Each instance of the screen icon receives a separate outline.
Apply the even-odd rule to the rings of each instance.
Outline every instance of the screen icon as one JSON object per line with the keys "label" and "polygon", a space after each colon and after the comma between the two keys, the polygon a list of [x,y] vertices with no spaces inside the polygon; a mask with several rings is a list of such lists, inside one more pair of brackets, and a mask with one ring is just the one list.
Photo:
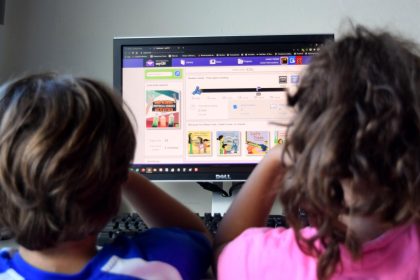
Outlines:
{"label": "screen icon", "polygon": [[289,59],[289,64],[296,64],[296,57],[294,56],[289,56],[288,61]]}
{"label": "screen icon", "polygon": [[296,64],[303,64],[303,57],[301,56],[296,56]]}
{"label": "screen icon", "polygon": [[299,83],[299,79],[300,79],[299,75],[291,75],[291,83],[293,84],[297,84]]}
{"label": "screen icon", "polygon": [[283,76],[279,76],[279,83],[287,83],[287,76],[285,75]]}
{"label": "screen icon", "polygon": [[196,87],[192,93],[194,95],[200,95],[202,92],[200,88],[198,87],[200,86],[196,86]]}
{"label": "screen icon", "polygon": [[281,64],[288,64],[288,57],[287,56],[285,57],[281,57],[280,60]]}

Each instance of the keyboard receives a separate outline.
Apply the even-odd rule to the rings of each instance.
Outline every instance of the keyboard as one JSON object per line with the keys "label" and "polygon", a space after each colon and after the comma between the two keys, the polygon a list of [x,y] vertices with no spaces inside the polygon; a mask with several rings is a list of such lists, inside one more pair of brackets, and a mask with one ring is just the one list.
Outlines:
{"label": "keyboard", "polygon": [[123,213],[113,218],[104,228],[98,235],[97,240],[97,245],[102,246],[111,243],[116,238],[120,235],[123,234],[128,236],[133,235],[137,233],[142,232],[148,229],[148,227],[137,213]]}
{"label": "keyboard", "polygon": [[[213,215],[210,213],[206,213],[202,216],[200,216],[204,224],[211,234],[214,235],[216,234],[219,224],[221,221],[223,217],[220,213],[216,213]],[[266,225],[268,227],[274,227],[272,228],[281,227],[288,227],[288,225],[284,216],[280,215],[270,215],[268,218]]]}
{"label": "keyboard", "polygon": [[[106,244],[112,243],[115,238],[122,234],[128,236],[136,234],[144,231],[148,229],[148,227],[137,213],[123,213],[112,219],[98,235],[97,240],[97,245],[102,246]],[[220,213],[210,214],[212,213],[206,213],[203,215],[198,215],[201,219],[211,234],[214,235],[217,231],[219,224],[223,217]],[[279,227],[288,227],[285,217],[281,215],[270,215],[265,226],[274,228]]]}

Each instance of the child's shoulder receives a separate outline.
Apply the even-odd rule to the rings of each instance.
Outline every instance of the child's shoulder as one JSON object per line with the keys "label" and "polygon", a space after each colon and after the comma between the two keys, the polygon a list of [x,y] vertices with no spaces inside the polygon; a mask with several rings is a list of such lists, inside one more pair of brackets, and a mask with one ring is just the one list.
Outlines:
{"label": "child's shoulder", "polygon": [[[150,279],[158,276],[162,279],[200,279],[207,270],[210,263],[211,247],[207,238],[199,232],[174,228],[162,228],[158,229],[152,229],[133,236],[121,236],[112,243],[103,247],[81,272],[73,276],[54,273],[54,279],[97,279],[105,276],[109,279],[122,279],[123,276]],[[0,254],[0,279],[44,279],[51,274],[33,267],[20,256],[15,249],[1,249]],[[12,274],[20,277],[14,278],[6,278]]]}
{"label": "child's shoulder", "polygon": [[[249,228],[225,247],[218,260],[218,273],[219,279],[262,279],[316,279],[316,268],[317,262],[316,258],[306,255],[300,250],[293,229],[275,228]],[[387,279],[420,279],[405,277],[416,272],[420,258],[420,225],[416,224],[398,226],[386,232],[379,237],[363,245],[363,261],[359,262],[354,260],[345,248],[341,246],[342,275],[358,273],[361,277],[366,275],[366,271],[375,271],[376,275],[392,275],[396,276]],[[302,236],[308,238],[317,233],[316,228],[308,227],[301,230]],[[381,274],[386,270],[386,274]],[[368,263],[369,268],[365,267]]]}
{"label": "child's shoulder", "polygon": [[[185,230],[177,228],[154,228],[131,237],[123,236],[119,237],[111,244],[104,247],[101,252],[102,257],[108,259],[108,263],[113,266],[117,263],[127,265],[126,260],[136,260],[137,264],[149,271],[155,271],[159,275],[166,270],[168,273],[172,270],[178,271],[182,279],[199,279],[203,273],[207,270],[211,260],[211,246],[208,240],[202,233],[191,230]],[[170,276],[168,279],[177,279]],[[111,262],[110,256],[114,257]]]}
{"label": "child's shoulder", "polygon": [[155,255],[163,256],[168,254],[172,256],[176,254],[190,255],[192,253],[206,253],[211,250],[211,245],[207,238],[201,233],[197,231],[178,228],[153,228],[129,238],[123,236],[119,242],[117,238],[116,245],[118,242],[127,243],[127,245],[134,246],[141,249],[143,252],[152,251],[154,256]]}
{"label": "child's shoulder", "polygon": [[[316,259],[306,255],[300,250],[296,240],[295,235],[292,229],[278,228],[250,228],[245,231],[239,236],[225,247],[219,258],[218,265],[218,272],[220,279],[229,279],[235,275],[241,274],[237,279],[258,279],[263,274],[271,273],[273,275],[283,275],[285,279],[295,279],[296,270],[296,266],[306,265],[307,270],[316,269]],[[301,231],[303,236],[309,237],[316,233],[316,229],[308,227]]]}
{"label": "child's shoulder", "polygon": [[16,248],[12,248],[4,247],[6,248],[1,248],[0,250],[0,279],[3,279],[1,276],[3,274],[10,268],[11,264],[11,260],[13,257],[16,252],[17,254],[17,250]]}
{"label": "child's shoulder", "polygon": [[[236,245],[241,246],[241,244],[248,246],[252,246],[258,248],[271,248],[275,249],[280,247],[283,248],[289,247],[294,249],[297,244],[294,231],[290,228],[277,227],[279,228],[250,228],[246,230],[233,241],[229,244],[232,246],[236,244]],[[314,235],[318,231],[312,227],[305,227],[300,231],[303,237],[307,237],[308,238]]]}
{"label": "child's shoulder", "polygon": [[[297,244],[294,232],[291,228],[284,228],[280,227],[278,228],[250,228],[246,230],[232,242],[230,242],[228,246],[233,247],[240,247],[249,246],[256,250],[262,249],[267,250],[271,249],[276,250],[281,248],[293,250],[297,248]],[[310,237],[316,233],[316,229],[312,227],[306,227],[301,230],[302,237]]]}

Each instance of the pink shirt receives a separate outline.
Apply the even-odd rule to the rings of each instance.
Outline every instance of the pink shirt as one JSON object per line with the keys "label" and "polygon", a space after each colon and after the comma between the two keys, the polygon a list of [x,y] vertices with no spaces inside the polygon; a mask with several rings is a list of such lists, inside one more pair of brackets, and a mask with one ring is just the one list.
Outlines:
{"label": "pink shirt", "polygon": [[[241,280],[250,279],[263,280],[267,279],[308,280],[316,279],[316,269],[317,259],[306,255],[299,249],[292,229],[252,228],[245,231],[226,246],[218,260],[218,279],[237,279]],[[363,258],[357,261],[353,261],[349,253],[344,246],[340,247],[343,270],[335,273],[332,280],[420,280],[420,225],[405,225],[388,231],[379,237],[364,244],[363,249]],[[302,232],[304,236],[312,236],[317,229],[312,228],[305,228]]]}

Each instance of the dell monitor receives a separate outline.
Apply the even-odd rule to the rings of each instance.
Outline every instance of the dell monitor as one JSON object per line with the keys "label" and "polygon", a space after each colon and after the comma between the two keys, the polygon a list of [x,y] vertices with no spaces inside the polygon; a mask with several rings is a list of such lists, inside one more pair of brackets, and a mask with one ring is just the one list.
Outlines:
{"label": "dell monitor", "polygon": [[273,123],[288,123],[294,112],[286,105],[286,92],[295,90],[304,69],[325,41],[333,39],[331,34],[312,35],[193,37],[114,38],[114,85],[119,91],[135,118],[137,145],[131,169],[153,180],[172,181],[242,181],[246,179],[255,166],[269,149],[285,142],[286,127]]}

